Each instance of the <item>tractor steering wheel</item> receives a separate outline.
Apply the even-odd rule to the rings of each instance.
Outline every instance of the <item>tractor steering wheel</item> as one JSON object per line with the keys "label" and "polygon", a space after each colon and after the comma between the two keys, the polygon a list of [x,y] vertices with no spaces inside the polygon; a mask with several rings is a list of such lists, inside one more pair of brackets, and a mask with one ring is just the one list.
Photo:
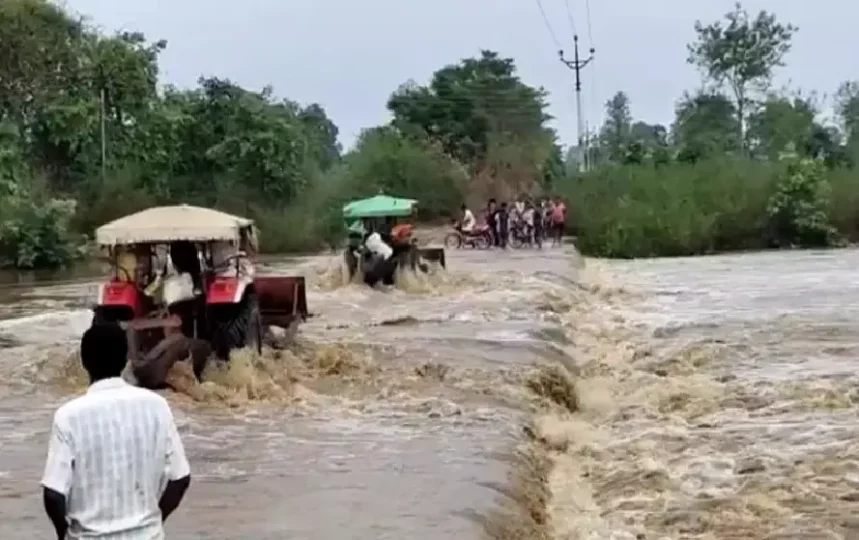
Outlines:
{"label": "tractor steering wheel", "polygon": [[[216,273],[224,270],[228,268],[232,265],[239,259],[248,257],[243,253],[237,253],[231,255],[227,257],[217,265],[213,265],[212,271]],[[240,269],[240,265],[236,266]]]}

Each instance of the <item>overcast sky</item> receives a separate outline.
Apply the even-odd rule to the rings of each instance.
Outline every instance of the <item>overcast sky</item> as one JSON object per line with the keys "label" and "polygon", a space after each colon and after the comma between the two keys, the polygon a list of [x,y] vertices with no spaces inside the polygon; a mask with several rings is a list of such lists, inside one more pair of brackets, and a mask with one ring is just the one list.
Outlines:
{"label": "overcast sky", "polygon": [[[191,87],[200,75],[218,75],[255,89],[271,84],[278,95],[302,102],[319,102],[339,126],[343,145],[350,146],[361,129],[387,121],[385,103],[392,90],[409,79],[425,83],[435,69],[488,48],[514,58],[524,81],[550,91],[551,112],[563,143],[570,144],[577,138],[572,74],[558,60],[555,46],[535,0],[246,0],[238,2],[219,0],[66,0],[68,8],[88,16],[105,30],[139,30],[152,39],[167,39],[168,47],[161,59],[163,81]],[[686,45],[693,37],[694,20],[712,21],[731,9],[734,0],[591,0],[589,32],[585,0],[568,0],[582,45],[589,48],[591,35],[597,58],[584,72],[583,102],[586,119],[592,127],[602,119],[602,104],[618,89],[629,93],[635,118],[670,124],[675,99],[686,89],[696,88],[701,79],[686,61]],[[844,0],[749,0],[743,3],[752,12],[765,8],[801,28],[778,82],[831,94],[842,80],[859,77],[859,64],[853,56],[859,48],[856,18],[859,8]],[[565,48],[572,49],[572,32],[564,0],[541,0],[555,34]]]}

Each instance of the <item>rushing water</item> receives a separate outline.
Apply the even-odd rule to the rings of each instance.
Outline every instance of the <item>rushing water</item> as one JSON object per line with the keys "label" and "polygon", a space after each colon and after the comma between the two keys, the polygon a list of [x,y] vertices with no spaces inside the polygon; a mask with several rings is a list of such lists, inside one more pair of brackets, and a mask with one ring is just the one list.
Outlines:
{"label": "rushing water", "polygon": [[[315,316],[301,328],[297,347],[267,352],[261,360],[239,357],[229,372],[212,372],[200,387],[177,375],[185,391],[170,395],[196,478],[184,504],[167,526],[172,539],[395,538],[478,538],[479,526],[463,512],[486,512],[498,498],[490,484],[504,482],[509,463],[499,455],[511,449],[535,403],[523,384],[535,363],[562,362],[576,372],[579,412],[544,409],[536,424],[554,459],[550,516],[558,538],[814,539],[859,537],[859,523],[850,513],[859,497],[859,436],[856,425],[855,359],[859,281],[855,277],[859,251],[799,252],[610,263],[590,260],[582,272],[577,257],[565,250],[448,253],[450,272],[388,292],[336,286],[337,267],[324,257],[270,262],[265,270],[300,272],[311,280],[308,301]],[[73,354],[76,340],[90,322],[85,302],[93,284],[76,282],[0,288],[0,534],[0,538],[44,537],[50,529],[41,509],[38,486],[52,413],[57,404],[85,388]]]}

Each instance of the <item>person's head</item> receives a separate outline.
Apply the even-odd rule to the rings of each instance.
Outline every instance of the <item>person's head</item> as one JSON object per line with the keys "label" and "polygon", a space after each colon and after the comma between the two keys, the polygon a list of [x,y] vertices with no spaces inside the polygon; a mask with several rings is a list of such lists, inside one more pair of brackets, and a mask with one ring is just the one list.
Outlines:
{"label": "person's head", "polygon": [[497,203],[496,199],[492,198],[490,198],[488,202],[488,207],[490,210],[494,210],[496,208],[497,204]]}
{"label": "person's head", "polygon": [[467,205],[464,203],[462,203],[460,209],[463,213],[464,212],[467,210]]}
{"label": "person's head", "polygon": [[507,206],[507,202],[502,202],[501,205],[501,209],[506,209],[508,205]]}
{"label": "person's head", "polygon": [[95,324],[83,334],[80,346],[80,353],[83,366],[89,375],[91,382],[113,377],[119,377],[127,364],[128,345],[125,331],[117,324]]}

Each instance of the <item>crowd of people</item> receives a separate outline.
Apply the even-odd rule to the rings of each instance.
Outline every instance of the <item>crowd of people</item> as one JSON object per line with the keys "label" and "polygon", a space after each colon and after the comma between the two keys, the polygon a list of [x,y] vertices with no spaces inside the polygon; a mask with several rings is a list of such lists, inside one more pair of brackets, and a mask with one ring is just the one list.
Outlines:
{"label": "crowd of people", "polygon": [[[547,197],[535,200],[523,196],[511,204],[504,202],[499,203],[495,198],[490,199],[482,213],[483,222],[491,235],[493,247],[506,248],[510,237],[514,235],[525,243],[542,248],[543,241],[551,238],[552,246],[562,245],[567,216],[567,206],[559,196],[553,199]],[[462,215],[458,227],[464,235],[473,235],[479,226],[477,218],[464,203],[461,208]]]}

